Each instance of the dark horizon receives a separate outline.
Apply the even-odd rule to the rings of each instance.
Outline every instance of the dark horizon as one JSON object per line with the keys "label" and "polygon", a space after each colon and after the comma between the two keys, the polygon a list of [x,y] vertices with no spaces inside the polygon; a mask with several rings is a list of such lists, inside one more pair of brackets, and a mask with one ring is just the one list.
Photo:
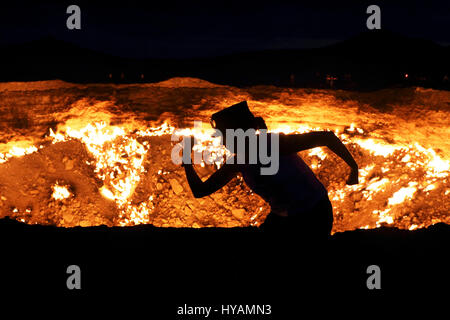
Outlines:
{"label": "dark horizon", "polygon": [[176,77],[193,77],[219,84],[238,86],[265,85],[366,90],[396,86],[422,86],[448,90],[450,69],[449,58],[450,47],[443,47],[429,40],[413,38],[382,29],[366,31],[338,43],[315,49],[285,49],[241,52],[216,56],[189,58],[124,58],[81,47],[65,40],[60,40],[50,37],[22,44],[4,46],[1,51],[3,66],[0,81],[29,81],[59,79],[71,82],[86,83],[100,82],[113,83],[157,82]]}
{"label": "dark horizon", "polygon": [[46,35],[39,38],[17,43],[11,43],[0,45],[0,48],[8,50],[9,49],[24,46],[35,47],[39,47],[41,43],[51,44],[57,46],[66,45],[83,51],[87,51],[92,53],[119,59],[134,61],[157,60],[169,60],[173,61],[182,60],[213,59],[226,57],[241,56],[251,54],[262,54],[272,52],[306,52],[312,50],[317,50],[333,48],[337,46],[341,46],[356,39],[369,36],[373,33],[383,34],[398,38],[407,41],[424,43],[445,49],[450,49],[450,44],[440,43],[426,38],[410,36],[394,32],[386,28],[381,30],[366,30],[343,39],[337,40],[320,46],[304,47],[296,47],[270,48],[266,49],[250,48],[246,50],[224,53],[219,53],[216,55],[206,56],[202,55],[182,57],[152,56],[146,57],[138,57],[124,56],[112,53],[81,45],[68,39],[59,38],[52,35]]}
{"label": "dark horizon", "polygon": [[[0,46],[25,43],[47,37],[52,37],[91,50],[125,58],[178,58],[213,57],[252,51],[290,49],[321,48],[345,40],[366,31],[367,6],[374,3],[366,1],[356,4],[350,0],[337,4],[327,0],[319,4],[305,3],[234,2],[223,4],[200,1],[193,4],[179,2],[140,5],[132,1],[120,4],[77,2],[81,9],[81,30],[67,30],[66,25],[66,8],[70,3],[47,2],[43,4],[9,4],[0,11],[0,19],[2,26],[0,30]],[[450,43],[450,4],[430,0],[426,4],[415,1],[400,1],[393,3],[378,1],[381,11],[382,30],[387,30],[408,37],[426,39],[447,47]]]}

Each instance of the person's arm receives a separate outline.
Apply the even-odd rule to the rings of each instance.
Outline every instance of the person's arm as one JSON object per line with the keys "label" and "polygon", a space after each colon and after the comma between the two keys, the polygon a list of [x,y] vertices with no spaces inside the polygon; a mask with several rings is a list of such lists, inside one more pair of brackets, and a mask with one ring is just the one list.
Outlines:
{"label": "person's arm", "polygon": [[[193,194],[196,198],[204,197],[213,193],[225,186],[229,181],[235,177],[237,173],[237,169],[236,165],[226,163],[209,177],[206,181],[202,181],[196,172],[192,164],[190,163],[183,163],[182,165],[185,169],[186,178]],[[190,144],[192,150],[193,145],[193,141],[192,136]]]}
{"label": "person's arm", "polygon": [[280,153],[283,154],[297,153],[297,152],[317,147],[325,146],[327,147],[345,161],[351,169],[350,175],[347,181],[347,184],[358,184],[358,165],[346,147],[334,133],[330,131],[319,131],[317,132],[313,132],[301,134],[280,135]]}
{"label": "person's arm", "polygon": [[192,164],[183,164],[185,171],[187,180],[190,187],[195,198],[203,197],[211,194],[222,188],[224,186],[236,176],[237,172],[234,165],[226,164],[224,165],[210,176],[206,181],[202,181],[196,172]]}

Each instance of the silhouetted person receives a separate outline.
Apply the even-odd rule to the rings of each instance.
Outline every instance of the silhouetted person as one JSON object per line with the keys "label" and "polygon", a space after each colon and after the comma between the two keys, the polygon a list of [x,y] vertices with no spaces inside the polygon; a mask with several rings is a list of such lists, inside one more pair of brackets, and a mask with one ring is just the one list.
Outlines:
{"label": "silhouetted person", "polygon": [[[343,159],[351,167],[351,172],[346,184],[358,184],[358,167],[352,156],[336,135],[330,131],[322,131],[302,134],[279,134],[279,169],[274,175],[262,175],[260,169],[265,166],[259,161],[255,164],[249,164],[248,144],[250,139],[247,139],[247,145],[245,149],[245,164],[239,164],[234,160],[234,164],[226,163],[215,172],[204,182],[200,179],[191,164],[184,164],[187,179],[193,194],[197,198],[207,196],[220,189],[240,173],[248,186],[271,206],[271,211],[260,228],[269,231],[275,231],[290,232],[309,237],[310,236],[325,238],[329,236],[332,228],[333,219],[332,206],[328,198],[327,191],[311,170],[297,153],[300,151],[323,146],[327,147]],[[212,126],[222,132],[224,145],[226,142],[226,129],[267,129],[262,118],[253,116],[245,101],[213,114],[211,121]],[[267,139],[269,152],[271,152],[270,137],[270,132]]]}

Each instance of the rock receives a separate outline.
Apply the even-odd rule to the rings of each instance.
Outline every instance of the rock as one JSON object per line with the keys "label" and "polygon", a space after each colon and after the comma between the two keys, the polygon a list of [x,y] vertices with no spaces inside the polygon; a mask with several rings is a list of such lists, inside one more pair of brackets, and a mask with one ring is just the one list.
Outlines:
{"label": "rock", "polygon": [[64,211],[63,214],[63,219],[67,222],[69,223],[72,222],[74,217],[73,217],[72,213],[68,212],[69,211]]}
{"label": "rock", "polygon": [[161,183],[157,183],[156,185],[156,189],[160,191],[161,190],[163,189],[163,185]]}
{"label": "rock", "polygon": [[203,220],[204,216],[204,213],[201,211],[199,210],[194,213],[195,217],[199,220]]}
{"label": "rock", "polygon": [[68,170],[72,170],[74,166],[74,160],[67,160],[65,164],[65,169]]}
{"label": "rock", "polygon": [[212,198],[217,201],[221,200],[222,196],[220,193],[216,192],[214,193],[213,193],[209,196]]}
{"label": "rock", "polygon": [[192,211],[187,205],[184,209],[185,216],[186,215],[191,215],[192,213]]}
{"label": "rock", "polygon": [[175,219],[174,223],[175,227],[178,227],[179,228],[184,226],[183,221],[182,221],[178,218],[176,219]]}
{"label": "rock", "polygon": [[231,203],[238,202],[238,198],[234,196],[230,196],[227,198],[227,202],[231,204]]}
{"label": "rock", "polygon": [[95,224],[97,225],[101,225],[103,222],[103,221],[100,217],[96,216],[94,220],[95,220]]}
{"label": "rock", "polygon": [[177,195],[178,195],[184,191],[184,190],[180,183],[175,179],[170,179],[169,182],[172,188],[173,192]]}
{"label": "rock", "polygon": [[227,223],[227,227],[237,227],[241,226],[239,222],[235,221],[231,221]]}
{"label": "rock", "polygon": [[187,226],[191,226],[194,222],[195,224],[195,218],[192,216],[188,216],[184,218],[185,226],[184,224],[185,228]]}
{"label": "rock", "polygon": [[357,202],[362,200],[363,196],[362,192],[354,192],[356,193],[352,193],[351,198],[352,196],[353,201]]}
{"label": "rock", "polygon": [[2,201],[6,201],[8,199],[6,197],[2,196],[0,198]]}
{"label": "rock", "polygon": [[[173,207],[176,209],[181,209],[182,206],[183,205],[177,202],[175,202],[174,204],[173,202]],[[176,216],[176,213],[175,212],[172,214]]]}
{"label": "rock", "polygon": [[193,211],[197,210],[196,209],[195,205],[190,202],[187,203],[187,204],[189,208]]}
{"label": "rock", "polygon": [[91,226],[91,223],[89,221],[85,220],[81,220],[79,224],[81,227],[87,227]]}
{"label": "rock", "polygon": [[246,213],[245,209],[233,209],[231,212],[234,217],[241,220],[242,219],[245,217],[245,211]]}

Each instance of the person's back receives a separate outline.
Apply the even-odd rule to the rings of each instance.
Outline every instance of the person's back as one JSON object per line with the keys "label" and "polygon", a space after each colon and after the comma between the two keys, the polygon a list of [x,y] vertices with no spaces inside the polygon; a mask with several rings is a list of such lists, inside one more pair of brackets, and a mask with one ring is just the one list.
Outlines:
{"label": "person's back", "polygon": [[272,175],[260,175],[260,165],[243,165],[241,171],[245,183],[255,192],[270,204],[272,212],[282,216],[288,216],[292,217],[307,212],[313,208],[316,203],[327,196],[327,191],[308,166],[297,153],[286,155],[281,155],[279,159],[279,168],[276,174]]}
{"label": "person's back", "polygon": [[245,182],[252,190],[255,193],[262,197],[271,207],[271,211],[261,226],[262,230],[269,231],[280,231],[308,238],[317,236],[322,237],[330,234],[333,221],[332,207],[329,201],[326,189],[299,155],[295,153],[280,156],[279,161],[279,168],[276,174],[272,175],[260,175],[260,165],[242,165],[240,171]]}

